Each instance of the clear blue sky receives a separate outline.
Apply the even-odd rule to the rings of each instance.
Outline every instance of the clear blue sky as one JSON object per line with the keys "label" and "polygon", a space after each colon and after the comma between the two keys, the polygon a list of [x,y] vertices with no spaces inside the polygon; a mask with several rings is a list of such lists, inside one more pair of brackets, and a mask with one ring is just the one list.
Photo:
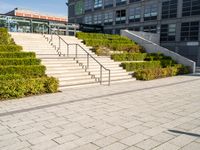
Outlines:
{"label": "clear blue sky", "polygon": [[12,10],[17,7],[22,8],[24,8],[36,11],[42,12],[44,13],[57,15],[62,16],[67,16],[67,9],[65,4],[66,0],[0,0],[0,13],[5,13],[11,10]]}

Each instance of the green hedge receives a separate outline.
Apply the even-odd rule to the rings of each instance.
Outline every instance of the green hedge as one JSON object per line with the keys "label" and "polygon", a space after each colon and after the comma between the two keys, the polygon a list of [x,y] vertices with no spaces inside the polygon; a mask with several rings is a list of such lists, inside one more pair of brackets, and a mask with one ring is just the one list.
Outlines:
{"label": "green hedge", "polygon": [[42,62],[41,61],[40,59],[32,58],[0,58],[0,65],[38,65]]}
{"label": "green hedge", "polygon": [[21,97],[33,95],[45,93],[52,93],[57,92],[58,86],[58,80],[52,77],[42,77],[40,78],[26,78],[20,79],[4,80],[0,80],[0,100],[2,100],[14,98],[21,98]]}
{"label": "green hedge", "polygon": [[0,28],[0,44],[4,44],[8,45],[11,44],[15,44],[14,40],[12,39],[8,32],[7,28]]}
{"label": "green hedge", "polygon": [[142,61],[146,58],[147,54],[145,53],[124,53],[120,54],[113,54],[111,55],[111,59],[113,59],[115,61]]}
{"label": "green hedge", "polygon": [[156,68],[161,68],[161,64],[160,61],[148,61],[146,62],[130,62],[122,63],[121,65],[123,68],[124,69],[127,71],[135,71],[143,69]]}
{"label": "green hedge", "polygon": [[13,74],[19,74],[25,77],[32,76],[38,77],[39,76],[44,76],[45,74],[45,70],[46,70],[45,66],[41,65],[37,65],[27,66],[21,65],[19,66],[0,66],[0,75]]}
{"label": "green hedge", "polygon": [[34,52],[0,52],[0,58],[35,58],[36,56]]}
{"label": "green hedge", "polygon": [[21,51],[22,50],[22,46],[16,45],[0,45],[0,52],[14,52]]}
{"label": "green hedge", "polygon": [[0,80],[7,80],[18,79],[22,79],[23,78],[22,75],[16,74],[7,74],[5,75],[0,75]]}
{"label": "green hedge", "polygon": [[150,61],[163,60],[171,60],[171,57],[163,55],[164,54],[158,53],[148,53],[145,59],[146,61]]}
{"label": "green hedge", "polygon": [[162,68],[145,69],[136,71],[134,74],[134,77],[135,75],[136,79],[141,80],[151,80],[161,78],[167,77],[174,76],[182,74],[188,74],[189,72],[189,71],[188,67],[186,67],[182,65],[179,64],[172,67]]}

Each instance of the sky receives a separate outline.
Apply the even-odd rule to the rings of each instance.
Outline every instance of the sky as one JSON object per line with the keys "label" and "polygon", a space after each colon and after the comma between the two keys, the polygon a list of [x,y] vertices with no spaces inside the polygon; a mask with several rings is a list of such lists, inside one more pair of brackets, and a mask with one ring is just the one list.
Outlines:
{"label": "sky", "polygon": [[47,14],[62,16],[67,16],[67,8],[66,3],[65,5],[66,0],[0,0],[0,13],[5,13],[12,10],[17,7],[22,8],[29,9],[34,11],[41,12]]}

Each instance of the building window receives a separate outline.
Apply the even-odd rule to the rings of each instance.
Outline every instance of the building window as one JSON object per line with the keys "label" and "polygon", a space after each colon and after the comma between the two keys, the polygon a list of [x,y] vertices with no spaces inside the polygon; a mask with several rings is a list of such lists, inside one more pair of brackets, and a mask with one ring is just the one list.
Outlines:
{"label": "building window", "polygon": [[85,23],[86,24],[92,24],[92,16],[90,15],[86,16],[85,17],[84,21]]}
{"label": "building window", "polygon": [[163,41],[175,41],[176,33],[176,24],[163,24],[162,26],[161,24],[161,29],[160,40]]}
{"label": "building window", "polygon": [[84,11],[83,5],[83,3],[84,5],[83,0],[79,0],[81,1],[77,1],[75,5],[75,13],[76,15],[80,15],[83,14],[83,9]]}
{"label": "building window", "polygon": [[105,12],[104,17],[104,25],[112,25],[113,23],[113,12]]}
{"label": "building window", "polygon": [[199,22],[185,22],[187,23],[182,23],[181,28],[181,41],[198,41],[199,35],[198,37],[199,31]]}
{"label": "building window", "polygon": [[183,0],[182,17],[183,16],[187,16],[200,15],[200,0]]}
{"label": "building window", "polygon": [[92,0],[85,0],[85,12],[90,11],[92,10],[93,2]]}
{"label": "building window", "polygon": [[162,17],[163,19],[170,18],[176,18],[177,16],[177,0],[166,0],[168,1],[164,1],[162,4]]}
{"label": "building window", "polygon": [[116,13],[116,24],[121,24],[126,23],[126,10],[117,10]]}
{"label": "building window", "polygon": [[104,0],[104,8],[114,7],[113,6],[113,0]]}
{"label": "building window", "polygon": [[140,22],[141,16],[141,8],[139,7],[137,8],[130,8],[129,11],[129,22]]}
{"label": "building window", "polygon": [[129,3],[132,3],[142,1],[140,0],[129,0]]}
{"label": "building window", "polygon": [[102,15],[100,14],[94,14],[93,18],[94,22],[94,24],[101,24],[102,22]]}
{"label": "building window", "polygon": [[119,6],[117,5],[122,5],[126,4],[126,0],[116,0],[116,5]]}
{"label": "building window", "polygon": [[94,8],[97,9],[102,7],[103,5],[103,0],[95,0],[94,3]]}
{"label": "building window", "polygon": [[157,26],[155,25],[151,25],[149,26],[144,26],[143,29],[144,32],[157,33]]}
{"label": "building window", "polygon": [[144,21],[151,20],[156,20],[157,19],[158,11],[157,13],[158,9],[157,4],[153,4],[145,6]]}

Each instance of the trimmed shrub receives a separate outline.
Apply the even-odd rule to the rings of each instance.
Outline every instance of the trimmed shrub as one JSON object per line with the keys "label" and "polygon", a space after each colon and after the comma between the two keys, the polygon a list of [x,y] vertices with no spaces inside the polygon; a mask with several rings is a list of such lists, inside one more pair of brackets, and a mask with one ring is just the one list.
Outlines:
{"label": "trimmed shrub", "polygon": [[18,79],[22,79],[23,77],[21,75],[17,74],[7,74],[5,75],[0,75],[0,80],[7,80]]}
{"label": "trimmed shrub", "polygon": [[14,45],[0,45],[0,52],[14,52],[21,51],[22,50],[22,46]]}
{"label": "trimmed shrub", "polygon": [[163,55],[164,54],[158,53],[150,53],[146,55],[148,56],[144,59],[147,61],[151,61],[162,60],[172,60],[171,57]]}
{"label": "trimmed shrub", "polygon": [[186,74],[190,72],[189,71],[188,67],[186,67],[182,65],[179,64],[172,67],[162,68],[145,69],[136,71],[134,74],[134,77],[135,75],[136,79],[141,80],[151,80],[161,78],[167,77],[174,76],[182,74]]}
{"label": "trimmed shrub", "polygon": [[58,86],[58,80],[52,77],[43,77],[41,78],[26,78],[20,79],[4,80],[0,80],[0,100],[8,99],[13,98],[21,98],[21,97],[33,95],[45,93],[52,93],[57,92]]}
{"label": "trimmed shrub", "polygon": [[42,62],[41,61],[40,59],[32,58],[0,58],[0,65],[38,65]]}
{"label": "trimmed shrub", "polygon": [[121,65],[123,68],[124,69],[127,71],[135,71],[145,69],[160,68],[161,68],[161,66],[160,61],[149,61],[147,62],[130,62],[122,63]]}
{"label": "trimmed shrub", "polygon": [[0,52],[0,58],[35,58],[36,56],[34,52]]}
{"label": "trimmed shrub", "polygon": [[37,65],[27,66],[21,65],[19,66],[0,66],[0,75],[13,74],[19,74],[23,76],[23,77],[36,76],[34,77],[44,76],[45,74],[45,70],[46,70],[45,66],[41,65]]}
{"label": "trimmed shrub", "polygon": [[124,53],[120,54],[113,54],[111,55],[111,59],[113,59],[115,61],[142,61],[146,58],[147,54],[145,53]]}
{"label": "trimmed shrub", "polygon": [[169,66],[173,66],[177,63],[175,61],[171,59],[172,60],[169,59],[165,59],[167,60],[160,60],[160,61],[162,68],[171,67]]}
{"label": "trimmed shrub", "polygon": [[7,28],[0,28],[0,44],[8,44],[6,45],[11,44],[15,44],[14,40],[12,39],[8,32]]}

